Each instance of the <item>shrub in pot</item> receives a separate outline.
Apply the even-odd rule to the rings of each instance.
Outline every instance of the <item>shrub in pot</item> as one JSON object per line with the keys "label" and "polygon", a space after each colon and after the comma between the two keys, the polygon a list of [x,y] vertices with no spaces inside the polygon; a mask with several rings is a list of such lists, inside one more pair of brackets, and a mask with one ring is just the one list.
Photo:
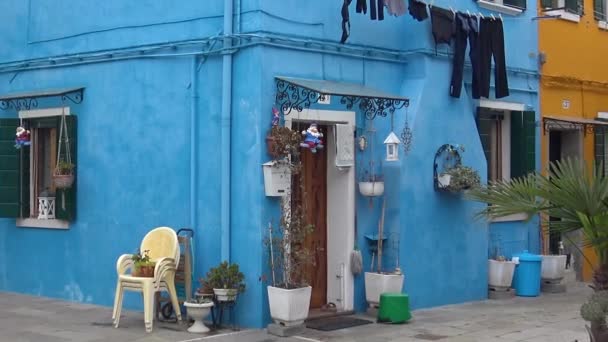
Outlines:
{"label": "shrub in pot", "polygon": [[269,154],[275,159],[281,159],[289,155],[293,155],[299,150],[302,139],[302,134],[287,127],[275,125],[271,128],[269,133],[266,138],[267,148]]}
{"label": "shrub in pot", "polygon": [[439,177],[440,188],[453,192],[458,192],[476,187],[480,185],[480,177],[477,171],[467,166],[458,165],[444,171]]}
{"label": "shrub in pot", "polygon": [[131,257],[134,264],[134,268],[132,274],[133,276],[140,277],[154,277],[155,262],[151,261],[148,254],[150,250],[144,250],[143,256],[140,251],[139,251]]}
{"label": "shrub in pot", "polygon": [[188,332],[195,333],[205,333],[211,330],[207,327],[206,327],[203,321],[209,314],[214,305],[213,298],[213,290],[205,280],[201,278],[199,281],[201,285],[196,291],[195,297],[189,301],[185,301],[184,305],[187,309],[188,316],[190,316],[195,322],[188,328]]}
{"label": "shrub in pot", "polygon": [[213,288],[213,291],[218,301],[232,301],[236,300],[237,294],[245,291],[246,286],[244,282],[244,275],[241,271],[240,273],[238,264],[231,264],[225,261],[216,267],[210,269],[206,276],[206,281],[209,287]]}
{"label": "shrub in pot", "polygon": [[587,302],[582,305],[580,311],[582,318],[590,323],[591,326],[586,326],[592,342],[604,342],[608,341],[608,328],[606,322],[606,316],[608,313],[608,291],[597,291],[589,298]]}

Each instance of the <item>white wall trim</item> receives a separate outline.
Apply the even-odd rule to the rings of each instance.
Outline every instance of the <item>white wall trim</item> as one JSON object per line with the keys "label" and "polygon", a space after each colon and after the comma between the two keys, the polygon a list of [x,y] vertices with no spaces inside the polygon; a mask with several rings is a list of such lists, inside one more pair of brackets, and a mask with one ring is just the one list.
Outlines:
{"label": "white wall trim", "polygon": [[523,11],[524,10],[513,7],[503,5],[502,2],[500,3],[488,0],[478,0],[477,2],[479,6],[480,7],[505,14],[514,16],[523,13]]}
{"label": "white wall trim", "polygon": [[598,27],[602,30],[608,30],[608,22],[603,20],[598,22]]}
{"label": "white wall trim", "polygon": [[523,213],[517,213],[519,214],[514,214],[495,218],[490,220],[492,223],[507,222],[520,221],[524,221],[528,219],[528,218],[527,214]]}
{"label": "white wall trim", "polygon": [[60,116],[64,114],[67,115],[71,115],[70,107],[58,107],[54,108],[47,108],[43,109],[27,110],[19,111],[19,118],[24,119],[38,118],[56,116]]}
{"label": "white wall trim", "polygon": [[69,222],[67,221],[55,219],[47,220],[38,219],[30,218],[24,219],[16,219],[16,227],[31,228],[37,228],[58,229],[69,229]]}
{"label": "white wall trim", "polygon": [[516,111],[522,112],[526,110],[526,105],[522,103],[509,102],[505,101],[500,101],[484,99],[481,99],[479,103],[479,107],[490,108],[499,110]]}

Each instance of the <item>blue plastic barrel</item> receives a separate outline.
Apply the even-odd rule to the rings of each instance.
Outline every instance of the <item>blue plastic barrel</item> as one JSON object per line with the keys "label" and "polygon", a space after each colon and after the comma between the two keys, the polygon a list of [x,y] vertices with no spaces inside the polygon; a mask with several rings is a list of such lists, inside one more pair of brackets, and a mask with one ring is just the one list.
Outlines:
{"label": "blue plastic barrel", "polygon": [[513,281],[513,287],[515,288],[517,296],[534,297],[538,296],[540,293],[541,279],[541,255],[530,254],[526,249],[523,253],[519,254],[513,255],[514,258],[519,258],[519,264],[516,266]]}

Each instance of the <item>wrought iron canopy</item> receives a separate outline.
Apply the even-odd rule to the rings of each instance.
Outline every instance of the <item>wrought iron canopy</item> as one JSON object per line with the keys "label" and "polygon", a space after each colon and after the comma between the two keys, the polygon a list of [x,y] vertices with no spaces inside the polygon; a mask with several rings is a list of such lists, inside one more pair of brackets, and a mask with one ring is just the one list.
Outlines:
{"label": "wrought iron canopy", "polygon": [[388,94],[381,91],[357,84],[320,80],[314,80],[283,77],[276,77],[276,103],[281,109],[284,115],[288,115],[294,109],[300,112],[305,108],[309,108],[313,104],[323,101],[330,95],[339,96],[341,104],[345,105],[349,111],[356,105],[364,112],[366,117],[371,120],[377,116],[385,117],[390,114],[392,114],[398,109],[409,106],[409,99],[399,96]]}
{"label": "wrought iron canopy", "polygon": [[543,133],[545,134],[551,130],[579,130],[584,132],[584,134],[592,134],[596,127],[608,128],[608,121],[597,120],[593,119],[575,117],[559,116],[543,116]]}
{"label": "wrought iron canopy", "polygon": [[28,92],[9,94],[0,96],[0,109],[5,110],[10,109],[14,109],[18,111],[23,110],[28,110],[38,107],[38,100],[42,98],[56,97],[60,97],[62,102],[66,102],[68,100],[73,103],[79,104],[83,101],[84,95],[84,87],[75,88],[53,89],[38,91]]}

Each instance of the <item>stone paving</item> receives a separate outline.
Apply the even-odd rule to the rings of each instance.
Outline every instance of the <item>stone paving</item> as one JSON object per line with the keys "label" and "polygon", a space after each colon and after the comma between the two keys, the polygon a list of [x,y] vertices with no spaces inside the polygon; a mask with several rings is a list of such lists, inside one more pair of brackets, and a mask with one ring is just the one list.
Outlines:
{"label": "stone paving", "polygon": [[221,330],[210,336],[188,334],[185,327],[167,323],[155,323],[153,334],[144,333],[143,313],[124,311],[120,328],[116,329],[111,326],[111,308],[5,293],[0,293],[0,341],[22,342],[31,341],[53,342],[82,341],[90,342],[111,341],[191,342],[200,341],[225,342],[312,342],[323,341],[340,342],[439,341],[470,342],[477,341],[580,342],[589,340],[584,327],[585,323],[579,316],[580,305],[591,292],[584,284],[568,284],[568,292],[564,294],[548,294],[535,298],[517,297],[509,300],[485,301],[414,311],[414,319],[405,325],[372,324],[328,332],[307,329],[297,336],[282,338],[269,335],[263,330],[245,330],[241,331]]}

